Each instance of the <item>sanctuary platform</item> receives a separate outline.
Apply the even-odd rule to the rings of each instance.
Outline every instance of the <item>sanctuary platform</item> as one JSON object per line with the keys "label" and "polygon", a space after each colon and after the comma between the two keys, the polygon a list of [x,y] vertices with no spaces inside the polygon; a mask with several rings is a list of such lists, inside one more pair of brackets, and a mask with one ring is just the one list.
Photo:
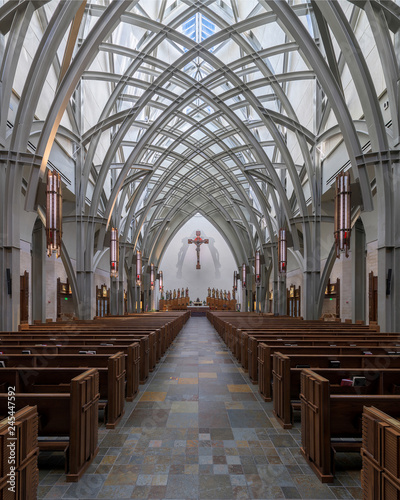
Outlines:
{"label": "sanctuary platform", "polygon": [[198,305],[192,305],[194,306],[189,306],[188,305],[187,310],[190,311],[192,317],[206,316],[207,310],[208,312],[210,308],[208,306]]}

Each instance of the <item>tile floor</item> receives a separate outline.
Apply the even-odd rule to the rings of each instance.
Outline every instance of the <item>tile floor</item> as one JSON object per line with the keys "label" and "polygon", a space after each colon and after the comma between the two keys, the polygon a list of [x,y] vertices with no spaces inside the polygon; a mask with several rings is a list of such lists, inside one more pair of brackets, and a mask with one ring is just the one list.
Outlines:
{"label": "tile floor", "polygon": [[[299,422],[292,430],[283,430],[273,418],[272,403],[264,403],[258,394],[258,386],[253,386],[248,377],[232,357],[206,318],[191,318],[141,390],[137,400],[127,404],[125,416],[116,430],[106,430],[103,424],[99,428],[100,452],[86,473],[77,484],[66,483],[62,456],[55,454],[40,458],[40,473],[39,498],[88,499],[240,499],[312,499],[361,498],[360,473],[346,455],[337,471],[335,483],[329,486],[319,482],[299,452],[300,430]],[[360,463],[358,456],[354,461],[359,467]]]}

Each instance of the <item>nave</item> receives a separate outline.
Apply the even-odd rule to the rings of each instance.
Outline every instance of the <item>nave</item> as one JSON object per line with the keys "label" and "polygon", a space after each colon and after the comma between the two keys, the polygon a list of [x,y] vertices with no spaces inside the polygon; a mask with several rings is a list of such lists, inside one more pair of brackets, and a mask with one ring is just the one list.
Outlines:
{"label": "nave", "polygon": [[358,455],[355,470],[345,470],[346,464],[337,465],[335,482],[329,486],[320,482],[300,454],[300,423],[296,422],[292,430],[283,430],[272,415],[272,403],[264,403],[259,394],[257,385],[252,385],[248,376],[234,359],[209,322],[203,317],[191,317],[145,384],[141,385],[139,397],[133,403],[126,403],[126,413],[116,430],[107,430],[103,424],[99,429],[99,454],[77,484],[66,483],[62,455],[52,454],[39,461],[40,473],[39,498],[87,499],[91,498],[124,499],[132,498],[151,499],[249,499],[310,499],[361,498],[360,471],[361,460]]}

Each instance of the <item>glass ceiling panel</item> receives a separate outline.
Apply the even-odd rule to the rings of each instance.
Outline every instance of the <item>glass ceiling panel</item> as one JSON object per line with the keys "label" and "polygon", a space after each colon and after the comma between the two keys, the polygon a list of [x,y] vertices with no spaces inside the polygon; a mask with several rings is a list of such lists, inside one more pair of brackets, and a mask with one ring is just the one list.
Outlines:
{"label": "glass ceiling panel", "polygon": [[[215,33],[219,31],[218,27],[214,23],[201,13],[197,13],[181,25],[181,30],[183,34],[197,43],[200,43]],[[209,50],[211,53],[214,49],[213,48]]]}

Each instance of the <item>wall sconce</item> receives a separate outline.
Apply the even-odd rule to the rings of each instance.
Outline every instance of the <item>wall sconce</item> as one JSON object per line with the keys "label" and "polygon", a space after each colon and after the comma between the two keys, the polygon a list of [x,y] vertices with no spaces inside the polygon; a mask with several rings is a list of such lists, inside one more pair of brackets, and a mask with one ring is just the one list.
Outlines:
{"label": "wall sconce", "polygon": [[163,288],[163,273],[161,270],[159,273],[159,291],[161,292]]}
{"label": "wall sconce", "polygon": [[141,286],[142,280],[142,260],[141,253],[138,249],[136,259],[136,284],[137,286]]}
{"label": "wall sconce", "polygon": [[242,288],[246,288],[246,265],[247,264],[243,263],[242,268]]}
{"label": "wall sconce", "polygon": [[237,290],[238,274],[236,270],[235,270],[233,274],[233,288],[236,292]]}
{"label": "wall sconce", "polygon": [[55,252],[57,258],[60,257],[61,251],[62,225],[62,203],[61,180],[60,174],[59,173],[48,171],[46,194],[47,198],[46,215],[46,231],[47,253],[49,257]]}
{"label": "wall sconce", "polygon": [[110,254],[110,277],[118,277],[119,259],[119,247],[118,230],[115,228],[111,228]]}
{"label": "wall sconce", "polygon": [[155,282],[154,275],[154,265],[152,262],[150,265],[150,289],[153,290],[154,288],[154,280]]}
{"label": "wall sconce", "polygon": [[350,247],[351,225],[351,197],[350,176],[349,172],[343,173],[342,171],[336,178],[335,185],[336,185],[335,208],[335,220],[334,229],[336,253],[336,257],[340,258],[340,253],[345,252],[347,258]]}
{"label": "wall sconce", "polygon": [[278,270],[280,274],[286,274],[287,266],[287,247],[286,230],[282,228],[279,230],[278,249]]}
{"label": "wall sconce", "polygon": [[257,250],[255,254],[255,282],[257,286],[260,286],[261,284],[261,274],[260,255],[260,251]]}

